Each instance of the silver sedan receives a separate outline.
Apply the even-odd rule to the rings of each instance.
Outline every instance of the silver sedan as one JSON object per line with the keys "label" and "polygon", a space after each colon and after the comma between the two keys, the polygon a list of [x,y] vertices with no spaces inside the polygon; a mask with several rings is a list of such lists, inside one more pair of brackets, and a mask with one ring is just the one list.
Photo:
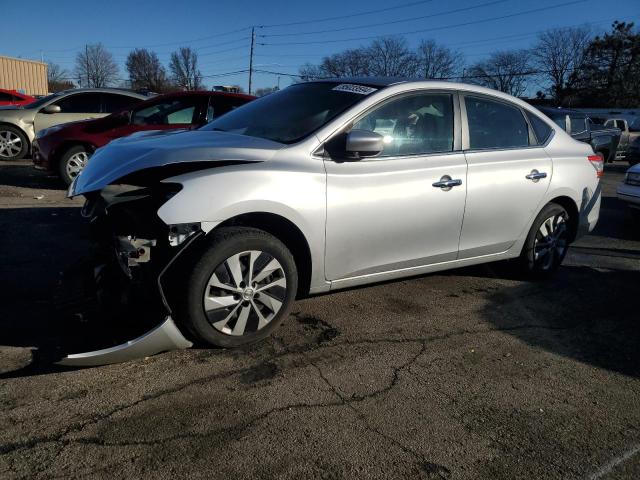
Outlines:
{"label": "silver sedan", "polygon": [[285,317],[296,297],[487,262],[510,260],[524,275],[544,277],[558,269],[572,241],[594,228],[599,216],[603,160],[586,144],[578,142],[533,107],[506,94],[471,85],[430,81],[397,81],[370,79],[339,79],[298,84],[254,101],[197,130],[166,134],[149,132],[118,140],[99,150],[70,188],[69,196],[85,195],[85,210],[108,244],[116,245],[116,262],[122,279],[146,279],[164,304],[165,322],[175,340],[178,330],[190,338],[229,348],[265,338]]}

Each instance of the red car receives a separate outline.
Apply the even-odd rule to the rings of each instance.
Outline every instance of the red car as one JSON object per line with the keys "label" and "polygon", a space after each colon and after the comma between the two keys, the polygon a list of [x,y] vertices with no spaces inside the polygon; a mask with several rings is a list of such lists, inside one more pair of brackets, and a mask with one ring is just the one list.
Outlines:
{"label": "red car", "polygon": [[170,130],[190,128],[196,128],[229,111],[256,98],[248,95],[209,91],[191,91],[160,95],[135,105],[132,109],[119,111],[106,117],[54,126],[40,131],[33,143],[32,154],[35,167],[59,173],[60,177],[68,184],[79,174],[94,151],[115,139],[143,130]]}
{"label": "red car", "polygon": [[36,100],[34,97],[28,95],[22,94],[14,90],[10,90],[0,89],[0,106],[15,106],[24,105],[32,102]]}

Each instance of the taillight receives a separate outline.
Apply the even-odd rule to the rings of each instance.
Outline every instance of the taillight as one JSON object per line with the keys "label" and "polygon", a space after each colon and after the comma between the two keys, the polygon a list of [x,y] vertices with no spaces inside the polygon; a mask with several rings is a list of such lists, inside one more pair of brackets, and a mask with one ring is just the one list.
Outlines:
{"label": "taillight", "polygon": [[596,154],[588,156],[589,161],[596,170],[596,176],[599,178],[603,177],[604,173],[604,156],[600,153],[596,153]]}

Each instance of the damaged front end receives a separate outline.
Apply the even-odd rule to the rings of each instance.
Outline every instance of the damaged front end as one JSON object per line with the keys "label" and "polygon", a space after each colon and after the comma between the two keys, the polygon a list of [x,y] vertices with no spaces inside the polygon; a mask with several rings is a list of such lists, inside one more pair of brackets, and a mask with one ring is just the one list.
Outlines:
{"label": "damaged front end", "polygon": [[177,270],[179,261],[189,246],[204,234],[198,223],[167,225],[157,216],[158,209],[182,189],[181,184],[157,182],[151,186],[125,184],[107,185],[102,190],[85,193],[86,201],[81,214],[89,219],[92,244],[91,261],[96,299],[103,317],[148,323],[153,318],[153,328],[137,338],[117,346],[95,351],[70,355],[61,360],[59,364],[67,366],[92,366],[116,363],[169,350],[190,347],[191,343],[182,334],[172,319],[172,310],[167,296],[168,272]]}

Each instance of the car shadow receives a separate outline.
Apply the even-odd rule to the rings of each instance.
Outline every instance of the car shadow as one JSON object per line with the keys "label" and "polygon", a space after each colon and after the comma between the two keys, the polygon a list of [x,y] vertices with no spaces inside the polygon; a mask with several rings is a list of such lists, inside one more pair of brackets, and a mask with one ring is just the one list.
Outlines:
{"label": "car shadow", "polygon": [[[53,364],[69,353],[79,353],[113,346],[136,337],[148,330],[147,322],[133,321],[129,318],[112,318],[97,308],[95,298],[91,296],[91,281],[73,273],[84,268],[83,259],[88,253],[88,226],[86,220],[80,216],[78,208],[18,208],[14,209],[0,209],[0,278],[0,347],[18,347],[17,350],[31,349],[31,358],[28,362],[7,360],[6,364],[0,364],[0,378],[20,377],[63,370]],[[63,271],[74,279],[63,283]]]}
{"label": "car shadow", "polygon": [[580,266],[563,266],[554,277],[545,282],[519,282],[516,286],[502,288],[487,295],[488,302],[481,312],[482,317],[497,329],[502,330],[532,346],[594,366],[634,377],[640,377],[640,316],[636,298],[640,277],[640,271],[603,270]]}
{"label": "car shadow", "polygon": [[33,165],[30,161],[20,162],[10,162],[6,163],[0,162],[0,176],[3,186],[50,190],[63,190],[67,188],[57,174],[49,172],[35,169]]}

